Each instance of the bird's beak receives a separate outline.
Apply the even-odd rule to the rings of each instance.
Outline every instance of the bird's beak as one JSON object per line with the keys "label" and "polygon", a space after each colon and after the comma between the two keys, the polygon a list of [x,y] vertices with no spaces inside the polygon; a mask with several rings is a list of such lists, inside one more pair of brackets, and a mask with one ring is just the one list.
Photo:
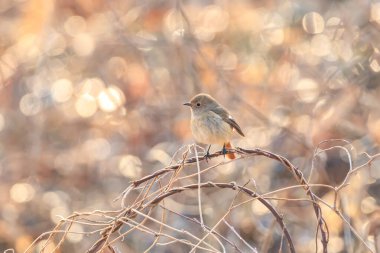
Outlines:
{"label": "bird's beak", "polygon": [[191,106],[191,103],[187,102],[188,103],[185,103],[182,105]]}

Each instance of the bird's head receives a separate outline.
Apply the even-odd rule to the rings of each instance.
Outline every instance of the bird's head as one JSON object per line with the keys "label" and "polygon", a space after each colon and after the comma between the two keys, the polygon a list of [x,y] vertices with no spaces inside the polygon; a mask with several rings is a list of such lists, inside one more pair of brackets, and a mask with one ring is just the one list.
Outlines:
{"label": "bird's head", "polygon": [[190,102],[184,103],[184,105],[191,107],[192,111],[195,112],[199,112],[208,111],[214,108],[218,107],[218,104],[210,95],[202,93],[193,97]]}

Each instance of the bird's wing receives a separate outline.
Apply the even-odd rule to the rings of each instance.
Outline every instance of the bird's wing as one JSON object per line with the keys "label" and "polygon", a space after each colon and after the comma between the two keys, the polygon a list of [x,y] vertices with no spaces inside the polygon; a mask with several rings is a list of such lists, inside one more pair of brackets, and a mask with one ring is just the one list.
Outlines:
{"label": "bird's wing", "polygon": [[221,107],[217,107],[217,108],[210,110],[212,111],[218,115],[234,129],[242,136],[244,137],[245,136],[243,132],[238,124],[232,117],[228,112],[228,111]]}
{"label": "bird's wing", "polygon": [[226,119],[224,119],[227,123],[231,125],[240,135],[244,137],[245,136],[237,122],[230,116]]}

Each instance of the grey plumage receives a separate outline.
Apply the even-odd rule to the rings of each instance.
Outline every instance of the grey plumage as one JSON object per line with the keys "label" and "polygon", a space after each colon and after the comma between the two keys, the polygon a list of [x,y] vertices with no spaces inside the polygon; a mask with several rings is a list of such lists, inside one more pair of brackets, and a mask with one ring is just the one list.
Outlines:
{"label": "grey plumage", "polygon": [[[194,127],[201,127],[204,126],[210,128],[207,132],[212,135],[223,135],[223,133],[215,133],[216,128],[212,127],[220,121],[224,122],[228,124],[232,130],[235,129],[241,136],[245,136],[242,130],[238,124],[233,118],[227,110],[213,98],[207,94],[201,93],[192,98],[191,102],[184,104],[192,107],[192,117],[195,123]],[[207,115],[207,118],[200,117],[199,115]],[[220,131],[224,131],[227,129],[221,128]],[[207,135],[206,133],[202,134],[198,133],[200,135]],[[196,136],[198,131],[197,131],[194,131]],[[193,116],[197,114],[199,116]],[[228,137],[228,134],[225,135]]]}
{"label": "grey plumage", "polygon": [[224,121],[226,122],[242,136],[244,137],[245,136],[243,132],[238,124],[232,117],[226,109],[224,109],[221,105],[217,108],[210,110],[221,116]]}

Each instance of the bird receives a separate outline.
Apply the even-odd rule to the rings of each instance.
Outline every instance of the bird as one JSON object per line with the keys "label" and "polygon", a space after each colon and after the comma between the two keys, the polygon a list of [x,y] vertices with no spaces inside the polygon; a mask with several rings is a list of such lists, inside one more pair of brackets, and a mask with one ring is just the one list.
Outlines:
{"label": "bird", "polygon": [[222,153],[230,159],[235,159],[236,157],[234,153],[227,153],[227,149],[233,148],[230,141],[234,130],[243,137],[245,136],[241,128],[227,110],[209,94],[201,93],[194,96],[190,101],[182,104],[191,108],[191,128],[194,139],[199,143],[209,145],[206,155],[206,161],[209,156],[209,151],[212,143],[213,144],[223,145]]}

